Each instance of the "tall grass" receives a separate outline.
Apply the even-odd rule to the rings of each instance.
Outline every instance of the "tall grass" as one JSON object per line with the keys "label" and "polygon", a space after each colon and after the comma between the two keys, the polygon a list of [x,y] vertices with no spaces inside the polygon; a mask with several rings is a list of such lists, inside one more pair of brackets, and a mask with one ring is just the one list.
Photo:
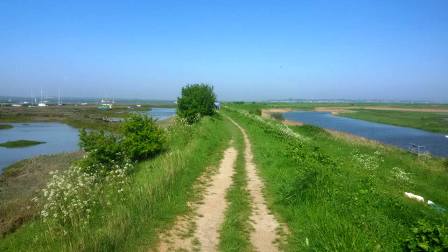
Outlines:
{"label": "tall grass", "polygon": [[442,160],[436,159],[420,160],[413,156],[398,149],[369,144],[360,144],[335,138],[323,130],[315,127],[293,127],[294,132],[303,137],[294,138],[273,129],[272,123],[262,123],[257,119],[242,113],[226,110],[229,115],[246,128],[253,145],[254,159],[265,182],[269,206],[286,222],[291,232],[287,249],[293,251],[313,250],[318,251],[394,251],[402,249],[404,239],[412,235],[412,228],[421,218],[434,225],[448,225],[448,213],[439,212],[426,205],[406,199],[402,193],[409,191],[423,196],[446,208],[448,207],[448,173],[443,167]]}
{"label": "tall grass", "polygon": [[127,185],[122,193],[116,193],[111,197],[109,206],[99,206],[92,210],[90,220],[86,226],[81,229],[69,228],[62,234],[49,230],[45,222],[37,219],[19,229],[19,230],[0,241],[0,251],[7,251],[118,251],[143,250],[154,245],[159,230],[166,227],[172,223],[176,215],[183,214],[188,210],[187,201],[193,195],[192,184],[206,168],[217,163],[230,139],[230,133],[224,121],[218,117],[211,118],[205,118],[199,123],[193,126],[182,125],[169,129],[169,151],[153,159],[138,164]]}

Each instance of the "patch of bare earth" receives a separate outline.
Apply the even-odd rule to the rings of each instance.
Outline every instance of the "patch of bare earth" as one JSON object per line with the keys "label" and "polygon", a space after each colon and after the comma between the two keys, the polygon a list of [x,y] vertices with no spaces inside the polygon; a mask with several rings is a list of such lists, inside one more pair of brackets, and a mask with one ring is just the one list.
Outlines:
{"label": "patch of bare earth", "polygon": [[224,215],[228,204],[225,197],[228,189],[232,183],[232,177],[234,173],[234,168],[237,155],[237,151],[234,147],[230,147],[224,152],[224,156],[220,163],[217,172],[210,177],[205,176],[201,177],[198,183],[204,193],[202,201],[191,204],[192,210],[191,214],[187,216],[182,216],[178,217],[172,229],[159,235],[160,243],[157,251],[216,251],[219,243],[219,229],[224,220]]}
{"label": "patch of bare earth", "polygon": [[270,118],[272,117],[271,114],[276,113],[284,113],[292,111],[292,109],[288,108],[272,108],[270,109],[262,109],[261,112],[261,116],[264,118]]}
{"label": "patch of bare earth", "polygon": [[245,147],[245,167],[247,172],[248,182],[248,190],[250,194],[252,205],[252,211],[250,219],[251,219],[253,229],[250,235],[251,242],[256,251],[279,251],[279,242],[284,242],[278,233],[287,233],[287,229],[285,225],[280,225],[272,213],[271,214],[267,206],[263,193],[264,184],[260,177],[258,176],[256,166],[253,161],[253,156],[250,141],[244,129],[234,121],[229,118],[241,131],[244,137]]}

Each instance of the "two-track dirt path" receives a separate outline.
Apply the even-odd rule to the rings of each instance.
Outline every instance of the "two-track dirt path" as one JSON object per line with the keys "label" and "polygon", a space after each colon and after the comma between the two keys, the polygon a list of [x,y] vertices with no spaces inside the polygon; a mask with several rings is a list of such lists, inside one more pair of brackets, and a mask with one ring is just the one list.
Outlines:
{"label": "two-track dirt path", "polygon": [[[188,215],[178,217],[173,227],[159,235],[160,241],[157,251],[217,251],[219,243],[219,231],[224,221],[225,215],[225,211],[228,205],[226,198],[227,191],[232,184],[232,177],[235,172],[235,164],[238,153],[234,147],[229,147],[225,152],[218,169],[211,177],[206,174],[199,179],[197,184],[201,189],[199,191],[203,192],[203,196],[200,202],[195,202],[191,203],[192,212]],[[247,188],[250,195],[252,212],[249,220],[252,227],[250,234],[250,240],[253,248],[257,251],[278,251],[279,249],[276,243],[280,238],[277,231],[284,230],[277,221],[274,216],[270,213],[263,195],[263,191],[264,185],[257,173],[256,165],[254,165],[251,144],[245,130],[238,124],[230,118],[228,118],[235,126],[239,128],[244,138],[245,148],[244,152],[245,162],[245,167],[247,174]]]}
{"label": "two-track dirt path", "polygon": [[241,126],[231,119],[229,118],[240,130],[243,134],[245,145],[245,167],[247,172],[248,182],[248,190],[250,194],[252,203],[252,209],[251,220],[253,229],[250,235],[251,242],[256,251],[277,251],[279,250],[275,243],[280,240],[277,232],[281,227],[275,217],[270,213],[263,195],[263,191],[264,185],[260,177],[258,176],[256,166],[253,161],[253,155],[250,141],[245,130]]}

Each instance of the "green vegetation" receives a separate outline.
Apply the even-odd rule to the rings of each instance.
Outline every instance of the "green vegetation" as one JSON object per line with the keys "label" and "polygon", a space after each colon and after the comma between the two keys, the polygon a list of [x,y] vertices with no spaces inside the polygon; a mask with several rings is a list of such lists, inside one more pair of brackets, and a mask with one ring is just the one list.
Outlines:
{"label": "green vegetation", "polygon": [[102,130],[98,131],[87,131],[84,129],[80,131],[80,145],[88,154],[80,163],[84,170],[91,172],[95,172],[99,170],[107,171],[113,169],[116,165],[120,165],[129,162],[134,162],[143,160],[154,156],[162,151],[165,147],[165,132],[157,125],[155,120],[145,115],[133,114],[125,120],[121,127],[120,134],[113,134]]}
{"label": "green vegetation", "polygon": [[123,141],[122,143],[123,147],[123,151],[129,159],[138,161],[150,158],[161,152],[165,147],[165,138],[164,131],[157,125],[155,120],[147,116],[134,114],[128,117],[122,127]]}
{"label": "green vegetation", "polygon": [[45,142],[29,140],[16,140],[14,141],[9,141],[1,143],[0,144],[1,147],[10,148],[19,148],[31,146],[45,143]]}
{"label": "green vegetation", "polygon": [[215,112],[215,106],[216,96],[213,91],[213,87],[207,84],[191,84],[193,85],[188,85],[182,88],[181,95],[177,101],[178,106],[177,113],[180,117],[185,119],[189,123],[193,123],[199,119],[204,116],[212,116]]}
{"label": "green vegetation", "polygon": [[[143,249],[155,243],[159,229],[165,228],[172,223],[177,215],[186,213],[188,209],[187,202],[193,195],[192,185],[205,169],[211,165],[216,165],[228,143],[230,139],[229,123],[218,117],[209,118],[207,117],[196,124],[186,125],[179,122],[167,129],[167,151],[152,159],[138,164],[128,171],[128,175],[107,176],[110,182],[94,189],[78,186],[81,196],[69,195],[75,199],[84,199],[85,194],[89,196],[87,204],[75,209],[69,208],[68,201],[58,198],[61,202],[56,202],[67,211],[75,211],[78,215],[68,213],[73,219],[54,218],[47,212],[41,213],[42,217],[36,219],[20,228],[0,241],[0,251],[24,251],[33,249],[39,251],[103,251],[120,250],[125,251]],[[90,176],[86,180],[78,179],[82,176],[72,176],[77,179],[68,183],[61,183],[71,178],[65,174],[56,174],[57,179],[52,181],[51,191],[58,182],[65,188],[70,184],[74,186],[74,182],[84,185],[90,183]]]}
{"label": "green vegetation", "polygon": [[445,208],[448,208],[448,183],[448,173],[443,165],[443,160],[435,158],[421,159],[395,148],[359,142],[335,137],[323,130],[313,126],[291,127],[296,135],[289,132],[278,123],[267,121],[250,114],[226,110],[228,114],[246,129],[253,144],[254,159],[265,182],[267,199],[271,208],[288,226],[291,233],[286,250],[298,251],[303,250],[326,251],[369,251],[373,250],[390,251],[401,250],[409,237],[415,237],[413,230],[418,220],[423,220],[433,226],[448,225],[448,212],[438,211],[423,203],[416,202],[404,197],[404,192],[412,192],[422,196]]}
{"label": "green vegetation", "polygon": [[9,129],[13,128],[13,126],[8,124],[0,124],[0,130],[5,129]]}
{"label": "green vegetation", "polygon": [[434,132],[448,133],[448,113],[421,112],[403,111],[397,111],[373,110],[363,109],[361,110],[354,110],[357,112],[351,113],[344,113],[339,115],[347,117],[369,121],[376,122],[421,129]]}
{"label": "green vegetation", "polygon": [[417,226],[412,229],[412,235],[410,238],[406,239],[403,245],[403,251],[443,251],[448,250],[448,229],[444,226],[432,225],[425,221],[419,221]]}

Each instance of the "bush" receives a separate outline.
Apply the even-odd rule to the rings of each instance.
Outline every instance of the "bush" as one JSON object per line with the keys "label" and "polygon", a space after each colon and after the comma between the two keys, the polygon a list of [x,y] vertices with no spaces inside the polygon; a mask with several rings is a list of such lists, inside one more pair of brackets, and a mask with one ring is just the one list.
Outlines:
{"label": "bush", "polygon": [[188,85],[182,88],[181,96],[177,101],[178,106],[177,113],[179,117],[185,118],[188,123],[193,123],[200,119],[201,117],[209,115],[213,115],[215,112],[215,106],[216,96],[213,91],[213,87],[207,84],[191,84],[193,85]]}
{"label": "bush", "polygon": [[129,117],[122,126],[123,138],[122,145],[123,151],[130,160],[137,161],[149,158],[159,153],[164,149],[165,141],[164,131],[157,125],[155,120],[145,115],[134,114]]}
{"label": "bush", "polygon": [[122,152],[121,141],[119,137],[110,133],[107,133],[102,130],[100,131],[87,131],[83,129],[80,132],[80,145],[87,154],[80,162],[81,167],[87,172],[93,173],[94,172],[98,172],[98,170],[103,170],[103,171],[112,169],[114,163],[122,163],[126,158]]}
{"label": "bush", "polygon": [[403,251],[448,251],[448,230],[444,226],[432,225],[425,221],[421,220],[416,227],[412,228],[413,235],[404,241],[403,246]]}
{"label": "bush", "polygon": [[164,131],[157,125],[155,120],[144,115],[133,114],[123,123],[121,133],[123,134],[114,134],[102,131],[91,131],[81,130],[80,135],[80,145],[87,153],[85,157],[80,162],[81,167],[87,172],[96,173],[113,170],[117,165],[120,166],[125,163],[139,161],[153,156],[159,153],[164,149],[165,141]]}

